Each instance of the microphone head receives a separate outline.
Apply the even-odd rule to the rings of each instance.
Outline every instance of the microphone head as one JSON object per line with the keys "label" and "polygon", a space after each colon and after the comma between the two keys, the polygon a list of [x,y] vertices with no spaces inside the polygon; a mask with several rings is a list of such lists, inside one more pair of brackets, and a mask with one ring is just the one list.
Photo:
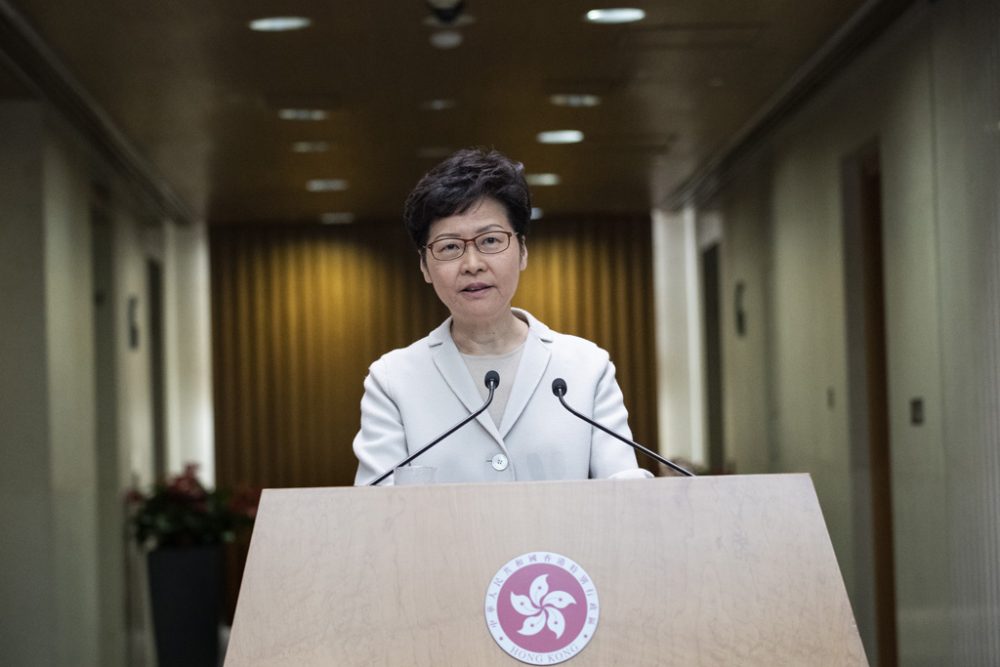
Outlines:
{"label": "microphone head", "polygon": [[564,396],[567,392],[567,385],[564,379],[560,378],[556,378],[552,383],[552,391],[555,396],[560,397]]}
{"label": "microphone head", "polygon": [[486,373],[485,378],[485,385],[489,388],[495,389],[499,386],[500,380],[499,374],[496,370],[491,370]]}

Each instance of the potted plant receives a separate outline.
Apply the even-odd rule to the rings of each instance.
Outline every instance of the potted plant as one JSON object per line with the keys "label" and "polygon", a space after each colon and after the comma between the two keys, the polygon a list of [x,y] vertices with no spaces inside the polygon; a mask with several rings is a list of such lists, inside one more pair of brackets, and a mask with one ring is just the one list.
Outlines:
{"label": "potted plant", "polygon": [[136,490],[129,491],[131,531],[140,546],[147,550],[148,574],[155,639],[159,667],[170,667],[174,665],[215,667],[218,663],[218,631],[222,606],[222,545],[233,540],[239,531],[251,528],[256,513],[259,491],[248,490],[238,494],[206,489],[197,476],[197,464],[188,464],[180,475],[156,485],[148,495]]}

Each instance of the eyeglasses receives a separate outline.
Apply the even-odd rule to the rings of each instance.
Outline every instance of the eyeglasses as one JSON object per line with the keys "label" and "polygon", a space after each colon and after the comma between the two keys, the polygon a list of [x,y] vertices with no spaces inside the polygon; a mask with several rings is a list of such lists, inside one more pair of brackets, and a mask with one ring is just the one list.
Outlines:
{"label": "eyeglasses", "polygon": [[450,261],[455,260],[463,256],[469,243],[474,243],[479,253],[484,254],[498,254],[509,248],[513,233],[505,231],[490,231],[478,235],[471,239],[455,238],[443,238],[432,242],[424,246],[437,261]]}

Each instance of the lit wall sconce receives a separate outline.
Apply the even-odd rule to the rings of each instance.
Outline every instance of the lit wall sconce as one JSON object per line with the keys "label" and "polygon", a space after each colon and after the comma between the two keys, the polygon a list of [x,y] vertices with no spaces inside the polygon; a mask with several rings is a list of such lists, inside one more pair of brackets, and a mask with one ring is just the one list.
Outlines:
{"label": "lit wall sconce", "polygon": [[127,333],[129,345],[129,348],[134,350],[139,348],[140,338],[139,313],[139,301],[137,296],[129,296],[127,304],[127,323],[128,329]]}
{"label": "lit wall sconce", "polygon": [[745,285],[743,281],[738,281],[735,286],[734,297],[734,319],[736,332],[737,336],[743,338],[746,334],[746,316],[744,304],[745,289]]}

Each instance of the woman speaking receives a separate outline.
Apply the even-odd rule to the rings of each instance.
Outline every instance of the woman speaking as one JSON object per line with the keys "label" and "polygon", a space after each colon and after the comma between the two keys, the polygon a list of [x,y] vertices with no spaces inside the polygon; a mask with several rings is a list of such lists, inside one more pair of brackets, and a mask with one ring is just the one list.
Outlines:
{"label": "woman speaking", "polygon": [[359,463],[355,484],[367,484],[481,407],[489,391],[483,380],[489,370],[498,371],[500,380],[488,410],[419,457],[413,464],[433,468],[435,482],[474,482],[639,477],[652,476],[638,467],[632,449],[565,411],[549,389],[556,378],[565,379],[573,408],[629,439],[627,413],[608,353],[586,339],[554,332],[527,312],[510,306],[529,257],[525,237],[531,214],[531,200],[522,167],[497,151],[461,150],[428,172],[405,201],[405,225],[418,249],[420,271],[451,315],[425,338],[384,355],[370,366],[361,403],[361,427],[352,444]]}

